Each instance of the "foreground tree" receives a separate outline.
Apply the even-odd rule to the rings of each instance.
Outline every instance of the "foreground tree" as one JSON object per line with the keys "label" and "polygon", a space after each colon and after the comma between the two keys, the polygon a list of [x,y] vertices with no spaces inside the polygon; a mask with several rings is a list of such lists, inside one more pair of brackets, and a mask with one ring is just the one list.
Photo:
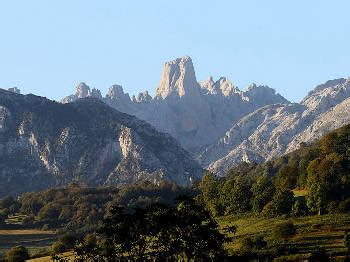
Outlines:
{"label": "foreground tree", "polygon": [[216,259],[224,253],[223,246],[225,238],[218,230],[218,226],[207,211],[188,197],[182,197],[175,206],[171,207],[158,204],[150,206],[145,209],[136,209],[131,212],[121,207],[113,207],[110,214],[104,221],[103,225],[94,240],[82,240],[75,250],[77,260],[84,261],[89,260],[105,260],[109,261],[122,260],[144,261],[145,260],[163,260],[167,259],[178,260],[209,259]]}
{"label": "foreground tree", "polygon": [[30,258],[29,257],[28,251],[25,247],[21,246],[15,246],[10,249],[7,254],[7,261],[10,262],[20,262],[25,261]]}

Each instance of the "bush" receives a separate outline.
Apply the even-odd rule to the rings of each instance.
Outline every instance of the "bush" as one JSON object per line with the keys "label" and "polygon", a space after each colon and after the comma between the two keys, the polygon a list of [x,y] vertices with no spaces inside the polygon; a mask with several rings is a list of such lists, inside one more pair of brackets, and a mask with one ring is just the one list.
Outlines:
{"label": "bush", "polygon": [[344,236],[344,243],[345,247],[349,250],[347,251],[350,251],[350,232],[346,232]]}
{"label": "bush", "polygon": [[338,203],[335,201],[331,201],[333,202],[328,203],[327,208],[327,213],[331,214],[335,214],[339,212]]}
{"label": "bush", "polygon": [[51,250],[52,254],[60,254],[66,251],[67,251],[65,244],[60,241],[56,241],[51,247]]}
{"label": "bush", "polygon": [[256,236],[252,237],[247,237],[242,239],[239,243],[240,248],[240,252],[245,255],[250,254],[253,252],[257,252],[267,246],[267,242],[264,240],[263,236]]}
{"label": "bush", "polygon": [[29,259],[29,255],[28,251],[25,247],[21,246],[15,246],[10,249],[7,254],[7,258],[8,262],[21,262]]}
{"label": "bush", "polygon": [[306,200],[304,196],[300,197],[297,197],[293,205],[292,210],[293,215],[297,217],[302,216],[303,216],[307,215],[308,211]]}
{"label": "bush", "polygon": [[273,230],[272,235],[275,240],[287,239],[295,235],[296,234],[296,230],[294,224],[291,222],[285,222],[276,226]]}
{"label": "bush", "polygon": [[339,211],[342,212],[347,213],[345,212],[350,212],[350,198],[349,198],[345,199],[346,200],[340,202],[339,205]]}
{"label": "bush", "polygon": [[77,240],[77,238],[72,234],[68,233],[59,238],[59,241],[65,245],[66,249],[70,249],[74,248],[75,244]]}
{"label": "bush", "polygon": [[321,248],[317,250],[312,253],[308,260],[308,261],[313,262],[326,262],[330,261],[329,256],[324,249]]}
{"label": "bush", "polygon": [[34,224],[35,219],[33,215],[29,215],[29,216],[24,217],[22,221],[22,225],[26,226],[30,227],[28,226],[33,226]]}
{"label": "bush", "polygon": [[41,230],[46,231],[50,229],[50,226],[48,224],[44,224],[41,229]]}
{"label": "bush", "polygon": [[248,254],[251,253],[251,252],[253,248],[253,242],[251,238],[250,237],[246,237],[241,240],[240,239],[239,246],[240,253],[244,254]]}
{"label": "bush", "polygon": [[270,202],[266,204],[263,209],[261,215],[262,213],[262,216],[269,218],[274,217],[276,214],[276,212],[274,204],[271,202]]}
{"label": "bush", "polygon": [[77,240],[77,238],[72,234],[66,234],[61,237],[52,245],[51,250],[54,255],[62,253],[74,248],[75,244],[75,243]]}

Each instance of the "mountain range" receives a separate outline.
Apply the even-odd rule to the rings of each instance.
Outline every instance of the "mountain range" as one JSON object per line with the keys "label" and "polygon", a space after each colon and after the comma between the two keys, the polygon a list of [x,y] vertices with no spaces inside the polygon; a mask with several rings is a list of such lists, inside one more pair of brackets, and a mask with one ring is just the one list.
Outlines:
{"label": "mountain range", "polygon": [[191,57],[186,56],[165,63],[159,84],[155,89],[153,98],[146,90],[132,97],[119,85],[112,85],[104,97],[99,90],[82,83],[77,86],[75,94],[68,96],[57,102],[33,95],[21,95],[18,87],[0,91],[0,176],[3,182],[0,186],[0,194],[37,190],[49,187],[64,185],[72,181],[79,181],[91,185],[126,184],[146,180],[156,184],[163,180],[175,182],[179,184],[189,184],[201,177],[204,168],[222,176],[230,168],[242,162],[261,162],[272,159],[297,149],[303,143],[308,143],[341,126],[350,122],[350,79],[339,79],[331,80],[314,88],[300,103],[291,103],[270,87],[251,84],[243,92],[224,76],[216,80],[211,77],[204,81],[198,82]]}
{"label": "mountain range", "polygon": [[102,98],[101,91],[89,88],[85,83],[79,84],[75,94],[62,99],[62,103],[67,103],[83,97],[96,97],[120,111],[134,115],[150,123],[159,130],[170,134],[201,163],[201,165],[215,173],[222,174],[229,168],[243,161],[250,162],[260,162],[271,159],[297,149],[302,142],[308,143],[337,128],[349,122],[350,80],[342,78],[328,81],[315,87],[300,103],[291,103],[272,88],[252,84],[243,92],[224,76],[215,81],[211,78],[201,82],[197,81],[193,64],[190,57],[186,56],[165,63],[159,84],[155,90],[153,99],[147,90],[132,98],[125,93],[120,85],[113,85],[109,90],[106,96]]}
{"label": "mountain range", "polygon": [[143,181],[149,181],[156,184],[164,180],[184,185],[189,184],[201,177],[203,170],[197,162],[170,135],[159,132],[146,122],[111,108],[100,100],[89,98],[81,99],[73,103],[63,104],[52,101],[45,98],[32,95],[21,95],[17,93],[0,89],[0,176],[1,180],[0,189],[0,195],[12,194],[54,187],[63,186],[71,182],[82,182],[90,186],[114,184],[118,185],[127,184]]}

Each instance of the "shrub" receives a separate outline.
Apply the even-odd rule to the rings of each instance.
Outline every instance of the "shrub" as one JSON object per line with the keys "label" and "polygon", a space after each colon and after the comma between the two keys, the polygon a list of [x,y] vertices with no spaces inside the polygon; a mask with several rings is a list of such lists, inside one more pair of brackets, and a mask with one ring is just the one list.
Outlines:
{"label": "shrub", "polygon": [[29,255],[28,251],[25,247],[21,246],[15,246],[10,249],[7,254],[7,258],[8,262],[21,262],[26,260],[29,259]]}
{"label": "shrub", "polygon": [[294,224],[291,222],[285,222],[276,226],[273,230],[272,235],[275,240],[287,239],[295,235],[296,234],[296,230]]}
{"label": "shrub", "polygon": [[48,224],[44,224],[41,229],[44,231],[50,230],[48,229],[50,228]]}
{"label": "shrub", "polygon": [[52,254],[59,254],[65,252],[67,250],[65,244],[60,241],[56,241],[51,247],[51,250]]}
{"label": "shrub", "polygon": [[293,205],[292,210],[293,215],[297,217],[302,216],[303,216],[307,215],[308,211],[308,210],[305,197],[303,196],[299,197],[297,197]]}
{"label": "shrub", "polygon": [[29,215],[29,216],[24,217],[22,221],[22,225],[27,226],[33,226],[35,219],[33,215]]}
{"label": "shrub", "polygon": [[342,212],[350,212],[350,198],[349,198],[345,199],[346,200],[340,202],[339,205],[339,211]]}
{"label": "shrub", "polygon": [[251,238],[250,237],[246,237],[241,240],[240,239],[239,246],[240,253],[244,254],[248,254],[251,253],[251,252],[253,248],[253,242]]}
{"label": "shrub", "polygon": [[344,244],[346,248],[350,251],[350,232],[346,232],[344,236]]}
{"label": "shrub", "polygon": [[313,262],[326,262],[330,261],[329,256],[323,248],[319,248],[319,249],[313,252],[312,253],[308,260],[308,261]]}
{"label": "shrub", "polygon": [[339,212],[338,203],[335,201],[331,201],[333,202],[328,203],[327,208],[327,213],[332,214],[338,213]]}

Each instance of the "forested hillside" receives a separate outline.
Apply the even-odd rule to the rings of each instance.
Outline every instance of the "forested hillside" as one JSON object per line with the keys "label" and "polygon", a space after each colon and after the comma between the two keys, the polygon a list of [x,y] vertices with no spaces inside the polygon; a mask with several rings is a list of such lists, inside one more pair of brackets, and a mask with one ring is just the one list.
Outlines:
{"label": "forested hillside", "polygon": [[286,214],[297,216],[309,214],[319,214],[350,211],[350,124],[324,136],[320,140],[309,145],[302,143],[299,149],[289,154],[262,164],[250,164],[244,163],[237,167],[233,168],[223,177],[216,177],[209,173],[204,176],[200,185],[202,193],[200,198],[211,211],[217,215],[244,213],[250,211],[267,216],[275,216]]}

